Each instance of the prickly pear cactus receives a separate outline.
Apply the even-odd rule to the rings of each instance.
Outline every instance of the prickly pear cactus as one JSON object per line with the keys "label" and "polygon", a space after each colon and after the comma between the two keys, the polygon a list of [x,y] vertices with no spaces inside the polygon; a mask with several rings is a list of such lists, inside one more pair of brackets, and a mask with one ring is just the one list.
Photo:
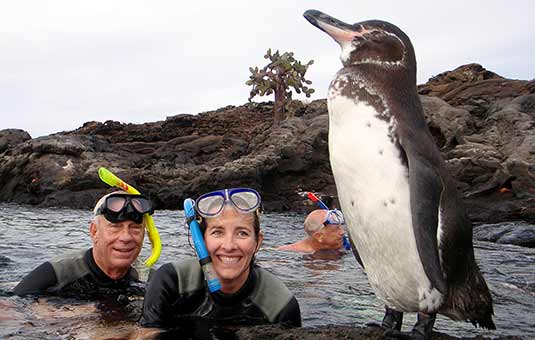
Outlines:
{"label": "prickly pear cactus", "polygon": [[313,64],[313,59],[304,64],[294,58],[294,52],[285,52],[281,55],[278,50],[273,55],[270,48],[264,57],[270,61],[263,69],[249,67],[251,74],[245,84],[253,87],[250,92],[249,101],[257,95],[261,96],[275,94],[275,99],[273,117],[276,124],[292,114],[290,105],[292,98],[292,87],[298,94],[303,93],[309,98],[315,90],[307,86],[313,83],[309,80],[304,78],[309,66]]}

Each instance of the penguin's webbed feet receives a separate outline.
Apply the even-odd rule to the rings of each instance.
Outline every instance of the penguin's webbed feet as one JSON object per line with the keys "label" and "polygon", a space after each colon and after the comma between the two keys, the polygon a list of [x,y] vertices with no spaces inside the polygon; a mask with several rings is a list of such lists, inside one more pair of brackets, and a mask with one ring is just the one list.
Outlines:
{"label": "penguin's webbed feet", "polygon": [[403,313],[394,310],[385,306],[385,314],[381,324],[376,322],[366,323],[367,326],[374,327],[379,327],[388,330],[401,330],[402,323],[403,317]]}
{"label": "penguin's webbed feet", "polygon": [[413,328],[411,332],[403,332],[398,329],[387,329],[384,334],[386,336],[402,340],[429,340],[431,337],[432,331],[436,317],[436,314],[430,314],[418,313],[417,321]]}
{"label": "penguin's webbed feet", "polygon": [[381,326],[386,329],[391,330],[396,330],[400,331],[401,329],[403,318],[403,313],[389,308],[385,306],[385,313]]}

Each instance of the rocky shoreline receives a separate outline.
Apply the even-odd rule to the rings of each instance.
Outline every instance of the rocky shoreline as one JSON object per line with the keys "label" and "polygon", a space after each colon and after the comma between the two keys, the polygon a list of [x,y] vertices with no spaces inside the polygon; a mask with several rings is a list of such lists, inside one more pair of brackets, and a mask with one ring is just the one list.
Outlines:
{"label": "rocky shoreline", "polygon": [[[98,179],[97,168],[105,166],[152,198],[159,209],[180,209],[185,198],[223,187],[249,186],[262,191],[265,211],[307,211],[297,191],[302,190],[320,191],[327,200],[336,200],[336,191],[329,163],[327,140],[328,134],[328,117],[325,99],[306,104],[296,101],[297,108],[294,116],[275,126],[271,119],[272,103],[248,104],[238,107],[231,106],[196,115],[182,114],[169,117],[164,121],[141,124],[126,124],[114,121],[85,123],[80,129],[32,139],[26,131],[10,129],[0,131],[0,201],[43,206],[58,206],[90,209],[97,197],[109,189]],[[471,220],[478,224],[516,221],[535,222],[535,81],[505,79],[473,63],[439,75],[418,87],[429,126],[465,201]]]}
{"label": "rocky shoreline", "polygon": [[[383,330],[377,327],[369,327],[329,325],[315,328],[305,328],[285,329],[278,326],[259,326],[241,329],[237,333],[236,339],[242,340],[271,339],[276,340],[331,340],[335,339],[356,340],[392,340],[393,338],[385,336]],[[526,340],[521,337],[515,336],[497,336],[493,335],[491,338],[483,336],[478,336],[467,338],[461,338],[452,336],[438,332],[434,332],[430,340],[498,340]]]}

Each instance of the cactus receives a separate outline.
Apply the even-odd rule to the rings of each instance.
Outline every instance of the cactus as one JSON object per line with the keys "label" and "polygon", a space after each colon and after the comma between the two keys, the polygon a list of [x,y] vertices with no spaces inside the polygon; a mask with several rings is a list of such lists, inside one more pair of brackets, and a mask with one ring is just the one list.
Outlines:
{"label": "cactus", "polygon": [[249,67],[251,74],[245,84],[254,88],[250,91],[249,102],[257,95],[261,96],[274,94],[275,98],[273,110],[273,115],[274,123],[280,122],[292,114],[290,105],[292,98],[292,86],[297,94],[303,93],[309,98],[315,90],[307,86],[313,83],[309,80],[305,79],[306,72],[309,66],[313,64],[313,59],[304,64],[294,58],[294,52],[285,52],[281,55],[278,50],[273,55],[270,48],[264,57],[270,61],[263,69]]}

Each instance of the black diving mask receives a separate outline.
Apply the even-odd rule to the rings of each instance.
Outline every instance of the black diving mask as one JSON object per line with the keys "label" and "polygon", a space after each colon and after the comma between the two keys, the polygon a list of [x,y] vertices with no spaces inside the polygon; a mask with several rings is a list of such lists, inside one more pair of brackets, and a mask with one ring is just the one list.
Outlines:
{"label": "black diving mask", "polygon": [[96,215],[103,215],[109,222],[116,223],[126,221],[132,221],[139,224],[143,223],[143,217],[145,213],[151,215],[154,213],[154,209],[150,200],[142,195],[135,195],[119,193],[114,193],[107,196],[103,204],[96,210]]}

